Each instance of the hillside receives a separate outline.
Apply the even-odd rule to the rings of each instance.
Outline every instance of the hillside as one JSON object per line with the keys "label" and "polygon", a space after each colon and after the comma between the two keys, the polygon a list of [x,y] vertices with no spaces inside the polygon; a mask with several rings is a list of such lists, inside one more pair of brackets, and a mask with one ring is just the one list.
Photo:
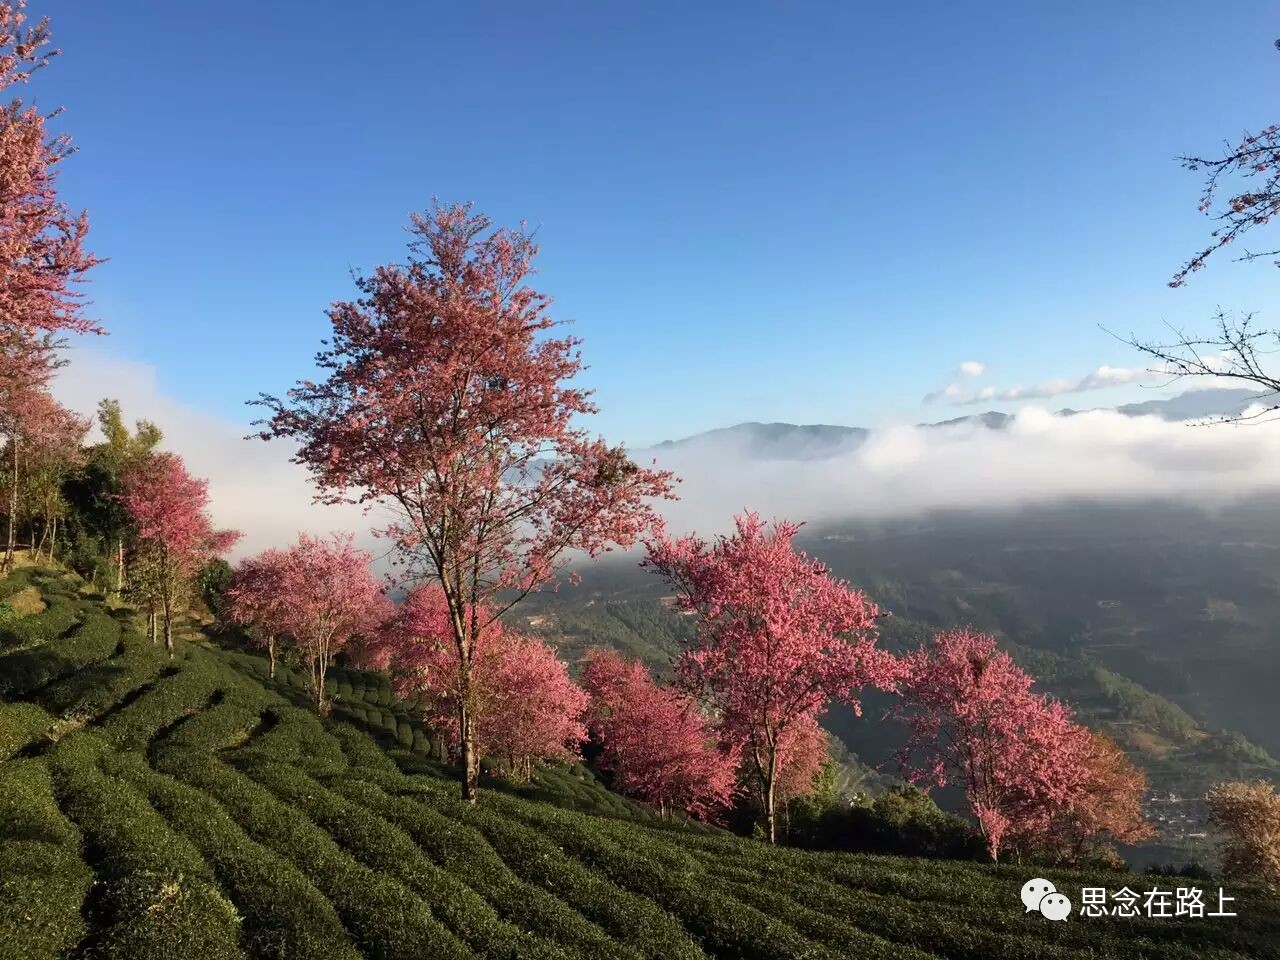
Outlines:
{"label": "hillside", "polygon": [[[663,824],[600,787],[580,767],[544,771],[530,788],[486,789],[476,809],[460,804],[455,785],[424,756],[428,746],[378,675],[347,671],[334,678],[339,708],[328,721],[315,716],[290,673],[269,682],[263,660],[190,637],[172,662],[135,631],[128,611],[112,611],[57,572],[26,572],[3,584],[2,594],[41,600],[0,633],[0,956],[7,958],[464,958],[792,958],[1059,957],[1242,958],[1280,955],[1280,904],[1253,891],[1237,890],[1240,917],[1233,921],[1079,919],[1057,924],[1023,913],[1017,897],[1026,869],[773,849],[722,832]],[[1062,891],[1089,885],[1142,887],[1150,878],[1048,871]]]}
{"label": "hillside", "polygon": [[[1135,862],[1204,860],[1207,854],[1202,796],[1211,783],[1226,779],[1280,778],[1273,694],[1280,679],[1273,626],[1280,613],[1280,588],[1273,565],[1280,537],[1274,500],[1212,511],[1158,503],[1053,505],[969,515],[941,514],[901,521],[847,521],[808,526],[803,546],[870,594],[891,616],[880,625],[884,643],[897,651],[916,646],[935,629],[966,623],[996,634],[1045,690],[1073,704],[1085,722],[1114,736],[1152,780],[1152,812],[1163,819],[1164,838],[1131,853]],[[536,598],[523,625],[562,645],[569,660],[593,643],[610,645],[660,666],[667,663],[691,628],[689,622],[662,605],[663,585],[631,561],[601,563],[585,569],[581,586]],[[881,717],[886,701],[872,697],[862,720],[834,709],[827,724],[862,762],[862,783],[875,787],[867,766],[892,776],[898,735]]]}

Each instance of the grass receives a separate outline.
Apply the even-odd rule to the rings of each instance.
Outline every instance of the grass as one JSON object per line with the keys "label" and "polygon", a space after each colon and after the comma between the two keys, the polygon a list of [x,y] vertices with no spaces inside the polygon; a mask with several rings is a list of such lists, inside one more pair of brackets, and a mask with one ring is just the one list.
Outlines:
{"label": "grass", "polygon": [[[38,587],[45,609],[7,624],[0,667],[0,958],[171,960],[178,956],[267,960],[413,960],[443,958],[674,960],[823,958],[1009,960],[1028,958],[1252,958],[1280,956],[1280,903],[1257,890],[1237,889],[1236,920],[1072,920],[1056,924],[1023,912],[1017,894],[1029,872],[1012,866],[773,849],[717,830],[666,824],[607,790],[582,766],[547,768],[526,786],[486,779],[479,806],[465,806],[407,705],[396,700],[384,677],[358,671],[333,672],[334,715],[316,717],[298,674],[285,669],[272,681],[262,658],[208,644],[184,644],[172,662],[128,622],[54,574],[23,567],[0,596]],[[1047,871],[1067,895],[1083,886],[1151,888],[1153,877]]]}

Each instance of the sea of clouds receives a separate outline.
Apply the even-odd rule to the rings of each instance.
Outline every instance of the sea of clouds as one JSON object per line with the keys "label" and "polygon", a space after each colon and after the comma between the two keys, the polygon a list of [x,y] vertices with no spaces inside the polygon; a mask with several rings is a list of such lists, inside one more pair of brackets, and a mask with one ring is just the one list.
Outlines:
{"label": "sea of clouds", "polygon": [[[965,422],[944,427],[890,426],[874,429],[865,441],[806,457],[763,459],[731,432],[636,454],[677,472],[680,500],[662,507],[672,531],[724,532],[733,513],[747,507],[767,516],[814,522],[835,518],[894,518],[937,509],[989,509],[1086,498],[1103,501],[1178,500],[1205,506],[1221,505],[1280,489],[1280,425],[1206,426],[1099,410],[1061,417],[1039,406],[1024,406],[1003,430]],[[120,399],[127,420],[143,416],[156,422],[165,433],[164,446],[183,455],[193,473],[210,479],[211,508],[218,524],[245,532],[236,556],[289,542],[300,529],[313,532],[352,531],[378,554],[386,547],[367,533],[379,520],[356,507],[316,505],[306,471],[289,460],[291,450],[286,443],[247,439],[249,416],[241,424],[197,411],[160,389],[152,366],[82,350],[60,377],[54,390],[63,403],[90,416],[103,396]]]}

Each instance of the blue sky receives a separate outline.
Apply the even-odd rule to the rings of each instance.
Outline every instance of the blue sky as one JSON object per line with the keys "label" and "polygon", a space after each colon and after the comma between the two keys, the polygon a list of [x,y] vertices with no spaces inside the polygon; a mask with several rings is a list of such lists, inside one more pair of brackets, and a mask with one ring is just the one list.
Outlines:
{"label": "blue sky", "polygon": [[[91,212],[94,249],[112,259],[96,273],[91,292],[112,336],[81,348],[154,365],[163,391],[206,414],[247,421],[243,401],[261,390],[280,392],[309,369],[329,301],[352,293],[348,272],[401,256],[408,213],[439,197],[471,200],[499,221],[539,225],[542,285],[583,338],[606,435],[640,444],[749,419],[862,424],[952,416],[961,411],[920,402],[966,360],[986,364],[978,383],[1003,388],[1086,375],[1100,365],[1141,366],[1141,360],[1097,327],[1157,334],[1163,321],[1194,326],[1218,305],[1267,311],[1276,276],[1268,266],[1215,263],[1180,291],[1164,284],[1210,229],[1196,210],[1199,182],[1172,160],[1276,120],[1280,23],[1264,3],[1139,2],[1059,4],[669,3],[83,3],[32,1],[34,14],[49,12],[63,56],[31,86],[41,105],[67,107],[60,123],[81,146],[60,181],[65,198]],[[1135,387],[1061,398],[1050,406],[1106,404],[1141,393]]]}

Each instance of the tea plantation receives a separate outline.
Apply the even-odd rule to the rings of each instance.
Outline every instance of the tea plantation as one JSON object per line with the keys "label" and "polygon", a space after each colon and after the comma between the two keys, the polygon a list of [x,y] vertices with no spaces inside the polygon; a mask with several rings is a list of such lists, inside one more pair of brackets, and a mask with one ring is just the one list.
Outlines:
{"label": "tea plantation", "polygon": [[[308,958],[338,960],[685,958],[963,958],[975,960],[1042,958],[1280,958],[1280,904],[1257,891],[1233,888],[1235,919],[1072,919],[1057,924],[1024,911],[1017,897],[1028,868],[774,849],[724,832],[667,825],[606,790],[582,767],[542,771],[530,787],[514,788],[487,781],[479,806],[467,808],[403,705],[376,674],[336,671],[334,715],[323,720],[307,707],[299,679],[285,670],[269,681],[264,660],[200,641],[183,643],[173,661],[138,633],[126,611],[112,611],[55,571],[22,571],[0,586],[0,598],[35,585],[46,608],[0,625],[0,957],[141,960]],[[1049,871],[1048,876],[1075,900],[1081,886],[1151,888],[1155,878]]]}

